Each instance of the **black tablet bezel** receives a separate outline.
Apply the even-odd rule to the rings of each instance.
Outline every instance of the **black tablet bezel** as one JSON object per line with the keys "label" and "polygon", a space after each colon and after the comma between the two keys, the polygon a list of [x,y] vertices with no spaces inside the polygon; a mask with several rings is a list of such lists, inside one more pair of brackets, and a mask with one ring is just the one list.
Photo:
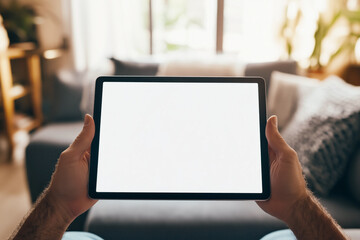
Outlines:
{"label": "black tablet bezel", "polygon": [[[266,109],[265,80],[258,77],[169,77],[121,76],[100,76],[96,81],[94,109],[93,116],[95,123],[95,135],[91,145],[91,154],[89,170],[89,197],[96,199],[143,199],[174,200],[267,200],[270,196],[270,170],[268,154],[268,144],[265,135],[265,129],[267,120]],[[262,193],[176,193],[142,192],[97,192],[96,189],[99,139],[101,115],[102,89],[104,82],[146,82],[193,83],[257,83],[258,85],[260,127],[262,176]]]}

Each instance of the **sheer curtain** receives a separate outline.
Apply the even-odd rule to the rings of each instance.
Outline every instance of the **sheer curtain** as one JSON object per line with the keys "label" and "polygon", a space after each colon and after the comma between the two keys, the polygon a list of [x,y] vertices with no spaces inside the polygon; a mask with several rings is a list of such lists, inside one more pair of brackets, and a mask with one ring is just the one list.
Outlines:
{"label": "sheer curtain", "polygon": [[146,0],[138,0],[134,1],[122,0],[70,0],[72,41],[75,69],[80,71],[97,69],[105,62],[107,58],[114,56],[128,57],[130,56],[135,57],[137,55],[147,51],[149,34],[145,27],[146,25],[146,9],[144,9]]}

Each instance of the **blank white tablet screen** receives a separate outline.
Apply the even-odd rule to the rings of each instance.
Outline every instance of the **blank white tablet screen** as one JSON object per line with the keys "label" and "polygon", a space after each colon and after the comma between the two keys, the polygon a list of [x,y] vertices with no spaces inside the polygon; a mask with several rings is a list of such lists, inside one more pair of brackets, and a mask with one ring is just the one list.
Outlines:
{"label": "blank white tablet screen", "polygon": [[96,192],[137,192],[188,193],[262,193],[258,84],[254,83],[183,83],[103,82],[97,179]]}

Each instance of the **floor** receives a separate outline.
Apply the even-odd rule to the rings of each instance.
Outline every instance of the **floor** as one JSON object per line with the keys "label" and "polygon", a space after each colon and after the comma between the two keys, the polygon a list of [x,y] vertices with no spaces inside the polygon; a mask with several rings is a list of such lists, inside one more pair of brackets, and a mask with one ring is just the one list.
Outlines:
{"label": "floor", "polygon": [[15,152],[13,161],[10,163],[6,161],[5,157],[7,153],[6,146],[3,136],[0,136],[0,239],[7,239],[11,234],[22,219],[25,214],[29,211],[31,204],[26,178],[24,159],[24,150],[28,141],[29,136],[25,133],[19,132],[16,137],[17,147]]}

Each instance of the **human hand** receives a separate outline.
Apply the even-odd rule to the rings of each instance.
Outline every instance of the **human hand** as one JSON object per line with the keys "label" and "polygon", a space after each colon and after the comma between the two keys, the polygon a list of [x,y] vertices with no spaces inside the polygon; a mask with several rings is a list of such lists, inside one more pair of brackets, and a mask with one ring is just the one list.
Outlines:
{"label": "human hand", "polygon": [[277,127],[277,116],[273,116],[268,119],[266,127],[266,136],[268,141],[268,145],[270,165],[271,195],[270,199],[266,201],[258,201],[257,203],[265,212],[286,222],[291,218],[293,207],[297,202],[307,198],[309,194],[307,190],[305,181],[302,172],[301,166],[298,159],[297,154],[285,141],[280,134]]}
{"label": "human hand", "polygon": [[60,156],[56,168],[45,196],[49,203],[55,206],[59,211],[62,217],[66,218],[69,221],[71,221],[94,205],[98,201],[89,198],[87,184],[88,186],[89,172],[90,150],[91,143],[95,132],[95,125],[91,115],[86,115],[83,128],[81,132],[75,140]]}

